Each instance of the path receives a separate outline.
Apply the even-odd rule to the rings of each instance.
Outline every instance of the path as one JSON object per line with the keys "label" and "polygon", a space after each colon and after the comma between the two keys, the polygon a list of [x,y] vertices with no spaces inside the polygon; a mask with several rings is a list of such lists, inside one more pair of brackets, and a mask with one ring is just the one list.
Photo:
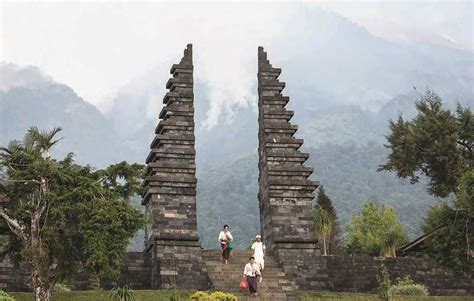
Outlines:
{"label": "path", "polygon": [[221,250],[203,250],[203,258],[206,264],[211,283],[213,289],[232,293],[237,295],[240,300],[271,301],[269,300],[282,301],[286,300],[295,301],[299,300],[296,293],[297,287],[293,281],[288,280],[282,269],[276,260],[271,256],[268,253],[265,258],[265,269],[263,273],[263,282],[258,284],[258,297],[250,297],[248,290],[242,290],[238,287],[243,274],[243,269],[248,260],[251,255],[251,250],[233,250],[228,265],[222,264]]}

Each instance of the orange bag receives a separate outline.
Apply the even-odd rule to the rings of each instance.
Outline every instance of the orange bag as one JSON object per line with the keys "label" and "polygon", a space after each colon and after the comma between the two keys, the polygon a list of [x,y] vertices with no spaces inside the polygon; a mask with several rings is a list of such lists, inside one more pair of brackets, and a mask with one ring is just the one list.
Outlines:
{"label": "orange bag", "polygon": [[247,289],[248,287],[247,279],[245,277],[241,279],[240,284],[240,289]]}

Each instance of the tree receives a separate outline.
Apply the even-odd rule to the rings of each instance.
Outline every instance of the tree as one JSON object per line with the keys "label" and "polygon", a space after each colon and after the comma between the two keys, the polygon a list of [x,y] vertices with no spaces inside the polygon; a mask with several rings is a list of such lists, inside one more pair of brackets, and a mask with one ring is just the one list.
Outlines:
{"label": "tree", "polygon": [[406,243],[407,239],[403,226],[398,220],[394,209],[386,206],[382,203],[379,210],[375,202],[365,202],[363,205],[359,214],[353,214],[351,222],[347,227],[348,240],[347,247],[349,254],[367,254],[373,256],[382,256],[395,257],[395,252],[396,246]]}
{"label": "tree", "polygon": [[[321,185],[319,189],[316,205],[316,212],[319,210],[323,210],[327,213],[327,217],[329,220],[331,226],[329,235],[325,238],[324,242],[327,246],[321,250],[325,253],[329,253],[333,254],[338,248],[340,243],[339,239],[340,231],[339,224],[335,208],[333,207],[331,199],[326,194],[323,186]],[[322,220],[315,219],[315,223],[316,222],[320,223]],[[316,227],[317,234],[320,234],[318,228],[320,227]],[[322,215],[318,218],[324,218]],[[316,217],[318,216],[316,213]]]}
{"label": "tree", "polygon": [[424,243],[423,249],[426,254],[440,263],[459,269],[472,270],[472,250],[471,245],[474,221],[473,207],[474,201],[472,188],[474,184],[473,176],[474,170],[474,116],[469,108],[464,108],[458,104],[455,114],[443,108],[441,98],[432,91],[427,91],[421,100],[415,104],[419,114],[411,121],[404,121],[401,116],[397,122],[390,121],[390,133],[387,137],[389,143],[385,146],[391,149],[387,164],[381,166],[379,170],[395,171],[399,177],[405,178],[410,177],[412,183],[417,183],[420,174],[429,178],[429,193],[439,197],[445,197],[451,194],[455,199],[452,204],[445,203],[431,208],[423,223],[422,228],[428,236]]}
{"label": "tree", "polygon": [[139,191],[140,179],[144,173],[143,166],[136,164],[119,163],[102,170],[95,170],[88,166],[82,166],[74,163],[72,152],[60,161],[51,158],[50,150],[59,140],[53,140],[62,129],[56,128],[49,132],[42,132],[35,128],[31,128],[22,141],[12,141],[8,146],[0,148],[0,193],[3,197],[0,207],[0,229],[8,228],[7,246],[3,248],[3,253],[10,254],[15,260],[25,260],[31,265],[31,277],[36,301],[50,300],[52,288],[56,282],[65,280],[80,265],[86,267],[89,272],[99,277],[112,277],[116,275],[126,251],[129,240],[138,229],[144,226],[144,216],[129,205],[129,197]]}
{"label": "tree", "polygon": [[474,229],[474,170],[465,174],[461,182],[458,198],[454,202],[453,207],[446,204],[441,204],[433,207],[428,213],[423,222],[422,227],[423,231],[429,235],[422,246],[422,250],[431,258],[444,265],[449,266],[459,271],[463,270],[468,272],[472,271],[474,267],[474,263],[472,259],[473,253],[472,245]]}
{"label": "tree", "polygon": [[441,98],[429,89],[420,101],[415,103],[419,114],[411,121],[404,121],[401,115],[396,122],[390,120],[390,132],[387,137],[388,143],[386,147],[391,150],[386,164],[380,166],[379,170],[395,171],[400,178],[410,178],[412,184],[418,182],[421,174],[427,176],[429,180],[429,192],[436,196],[445,197],[452,193],[457,193],[461,176],[473,167],[474,161],[473,149],[474,145],[474,117],[471,111],[458,105],[455,116],[448,110],[443,108]]}
{"label": "tree", "polygon": [[315,213],[315,230],[318,236],[320,241],[322,241],[322,250],[323,256],[328,256],[327,248],[328,250],[328,241],[332,231],[333,226],[332,221],[330,215],[326,209],[320,208],[316,208]]}

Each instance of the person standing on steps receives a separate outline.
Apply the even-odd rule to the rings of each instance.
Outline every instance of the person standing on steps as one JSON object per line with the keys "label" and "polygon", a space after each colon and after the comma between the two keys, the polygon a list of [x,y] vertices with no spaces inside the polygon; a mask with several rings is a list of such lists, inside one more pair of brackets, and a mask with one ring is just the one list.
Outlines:
{"label": "person standing on steps", "polygon": [[[266,247],[263,243],[261,239],[261,235],[256,235],[256,241],[252,244],[251,248],[252,250],[253,256],[255,259],[255,263],[259,265],[260,271],[261,272],[263,272],[264,268],[264,259]],[[261,274],[260,273],[259,282],[262,282],[263,278]]]}
{"label": "person standing on steps", "polygon": [[255,263],[255,259],[254,257],[250,257],[249,259],[249,263],[245,265],[243,274],[245,278],[246,277],[250,294],[254,296],[257,296],[257,276],[261,274],[260,273],[259,265]]}
{"label": "person standing on steps", "polygon": [[230,253],[233,248],[233,238],[231,233],[229,229],[229,224],[228,226],[227,224],[223,226],[223,230],[220,233],[218,239],[221,245],[222,251],[222,255],[224,264],[227,264],[230,256]]}

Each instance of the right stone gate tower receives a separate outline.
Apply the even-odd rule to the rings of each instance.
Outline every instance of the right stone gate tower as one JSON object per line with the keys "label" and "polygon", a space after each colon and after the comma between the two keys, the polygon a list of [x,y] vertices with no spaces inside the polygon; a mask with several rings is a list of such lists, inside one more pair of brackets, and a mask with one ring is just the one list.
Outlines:
{"label": "right stone gate tower", "polygon": [[282,69],[272,67],[263,48],[258,47],[258,86],[259,130],[258,134],[259,142],[259,199],[261,230],[267,247],[275,253],[287,272],[292,274],[297,272],[296,259],[301,256],[316,256],[315,252],[317,241],[314,230],[312,203],[315,191],[319,183],[308,179],[314,169],[303,165],[310,155],[299,151],[304,141],[293,137],[297,130],[297,126],[290,123],[293,113],[285,108],[290,98],[281,94],[286,84],[278,79]]}

